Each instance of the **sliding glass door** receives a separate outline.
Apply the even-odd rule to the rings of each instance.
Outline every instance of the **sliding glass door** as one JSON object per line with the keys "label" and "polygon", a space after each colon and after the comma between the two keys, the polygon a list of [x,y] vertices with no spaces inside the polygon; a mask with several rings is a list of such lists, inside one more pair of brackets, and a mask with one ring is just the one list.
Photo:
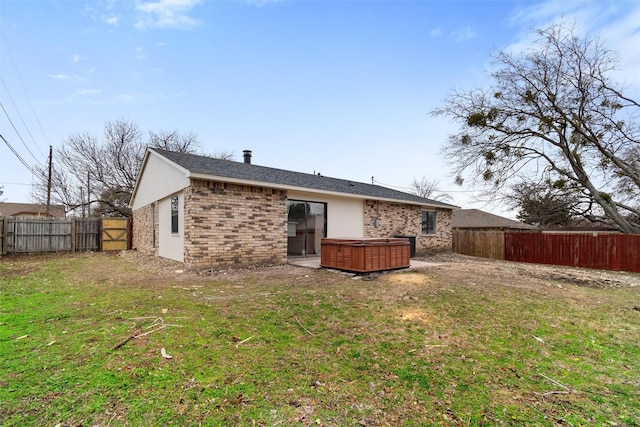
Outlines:
{"label": "sliding glass door", "polygon": [[321,239],[326,236],[326,203],[290,200],[288,203],[288,254],[296,256],[319,255]]}

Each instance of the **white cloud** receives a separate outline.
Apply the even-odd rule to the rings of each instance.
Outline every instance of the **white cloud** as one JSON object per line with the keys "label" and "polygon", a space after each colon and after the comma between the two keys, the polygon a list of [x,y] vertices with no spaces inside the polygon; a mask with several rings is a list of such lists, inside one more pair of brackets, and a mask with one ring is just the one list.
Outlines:
{"label": "white cloud", "polygon": [[438,37],[442,36],[443,32],[440,28],[433,28],[430,34],[433,37]]}
{"label": "white cloud", "polygon": [[135,103],[152,103],[165,97],[159,92],[132,92],[130,93],[123,93],[115,95],[111,100],[110,104],[122,104],[124,103],[128,104]]}
{"label": "white cloud", "polygon": [[140,60],[148,58],[147,57],[144,47],[140,46],[135,49],[136,53],[136,59]]}
{"label": "white cloud", "polygon": [[56,80],[67,80],[71,79],[71,76],[58,73],[60,74],[51,74],[47,76],[51,78],[52,78]]}
{"label": "white cloud", "polygon": [[476,36],[476,33],[468,26],[464,26],[466,27],[461,27],[451,33],[450,36],[454,41],[455,42],[461,42],[472,39]]}
{"label": "white cloud", "polygon": [[77,54],[73,54],[75,55],[72,55],[72,62],[79,62],[81,60],[81,56]]}
{"label": "white cloud", "polygon": [[114,15],[110,15],[110,16],[104,18],[104,22],[108,24],[109,25],[117,26],[119,22],[119,18],[118,17]]}
{"label": "white cloud", "polygon": [[200,22],[188,16],[188,12],[202,0],[158,0],[156,1],[142,1],[137,4],[135,9],[142,13],[135,25],[138,29],[155,28],[169,28],[188,29],[197,26]]}
{"label": "white cloud", "polygon": [[533,33],[534,29],[545,28],[554,23],[564,22],[570,25],[576,24],[576,32],[578,36],[600,37],[607,47],[618,54],[620,61],[619,65],[620,71],[616,73],[616,77],[621,83],[632,86],[635,90],[640,91],[640,2],[565,1],[555,0],[550,0],[517,10],[511,19],[511,23],[515,26],[523,28],[519,38],[505,49],[512,52],[524,51],[538,37]]}
{"label": "white cloud", "polygon": [[100,89],[82,89],[74,93],[75,96],[85,96],[96,95],[102,93],[102,90]]}
{"label": "white cloud", "polygon": [[115,102],[120,103],[132,103],[137,101],[138,97],[134,94],[120,94],[115,97]]}
{"label": "white cloud", "polygon": [[287,0],[244,0],[244,2],[252,5],[260,7],[274,3],[279,3]]}

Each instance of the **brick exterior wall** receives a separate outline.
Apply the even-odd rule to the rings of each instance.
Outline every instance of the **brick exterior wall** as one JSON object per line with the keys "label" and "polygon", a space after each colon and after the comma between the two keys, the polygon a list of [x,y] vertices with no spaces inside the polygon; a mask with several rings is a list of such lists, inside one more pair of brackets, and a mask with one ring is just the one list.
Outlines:
{"label": "brick exterior wall", "polygon": [[191,180],[191,186],[184,189],[184,260],[187,265],[199,268],[233,266],[267,263],[284,263],[287,259],[287,191],[203,180]]}
{"label": "brick exterior wall", "polygon": [[[184,189],[184,262],[189,266],[199,268],[213,267],[218,268],[269,263],[284,263],[287,259],[287,191],[203,180],[191,180],[191,186]],[[416,235],[416,255],[439,251],[450,251],[452,247],[451,209],[436,209],[436,233],[431,235],[421,235],[421,213],[425,208],[412,205],[364,200],[364,238],[387,238],[396,235]],[[155,201],[155,249],[152,244],[152,203],[133,212],[133,248],[150,255],[158,255],[159,239],[159,203]],[[375,226],[375,218],[379,218],[379,226]]]}
{"label": "brick exterior wall", "polygon": [[[159,218],[157,201],[153,203],[145,206],[133,212],[133,248],[143,253],[153,255],[157,255],[159,244],[159,235],[158,228]],[[152,213],[152,207],[155,203],[155,222],[156,226],[155,233],[155,248],[153,247],[152,232],[153,221],[151,217]]]}
{"label": "brick exterior wall", "polygon": [[[448,209],[435,209],[436,215],[436,234],[422,235],[422,210],[433,210],[419,206],[364,200],[364,238],[387,238],[396,235],[407,235],[416,236],[416,255],[423,255],[433,252],[452,250],[452,230],[451,219],[452,211]],[[375,225],[376,218],[380,220],[377,228]]]}

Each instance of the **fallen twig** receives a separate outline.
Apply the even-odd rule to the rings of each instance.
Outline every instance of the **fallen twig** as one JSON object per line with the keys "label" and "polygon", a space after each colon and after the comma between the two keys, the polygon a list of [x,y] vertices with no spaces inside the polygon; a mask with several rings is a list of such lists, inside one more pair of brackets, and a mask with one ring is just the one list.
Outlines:
{"label": "fallen twig", "polygon": [[248,338],[239,342],[236,344],[236,348],[238,348],[241,344],[245,343],[250,340],[254,338],[253,336],[252,336]]}
{"label": "fallen twig", "polygon": [[166,329],[166,325],[163,325],[157,328],[141,334],[139,334],[133,337],[134,338],[139,338],[156,332],[163,329]]}
{"label": "fallen twig", "polygon": [[122,347],[128,342],[134,338],[135,338],[136,334],[135,332],[134,334],[132,334],[118,344],[112,348],[112,350],[116,350]]}
{"label": "fallen twig", "polygon": [[296,321],[303,330],[310,335],[313,336],[314,334],[306,328],[302,324],[296,316],[295,319]]}
{"label": "fallen twig", "polygon": [[545,397],[549,395],[560,394],[568,394],[571,392],[567,391],[552,391],[543,393],[534,392],[534,394],[535,394],[542,397]]}
{"label": "fallen twig", "polygon": [[156,318],[150,325],[145,328],[147,330],[152,328],[156,326],[157,326],[158,323],[164,323],[162,319],[160,318]]}
{"label": "fallen twig", "polygon": [[544,375],[545,374],[540,374],[541,376],[554,384],[563,388],[568,391],[570,391],[572,390],[568,387],[549,377]]}

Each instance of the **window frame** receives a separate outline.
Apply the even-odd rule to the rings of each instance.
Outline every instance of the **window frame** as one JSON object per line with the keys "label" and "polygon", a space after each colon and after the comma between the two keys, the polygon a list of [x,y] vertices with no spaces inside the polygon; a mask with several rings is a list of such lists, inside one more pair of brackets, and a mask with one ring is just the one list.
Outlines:
{"label": "window frame", "polygon": [[156,241],[156,226],[157,228],[156,219],[156,206],[155,202],[151,204],[151,244],[153,249],[155,249],[157,244]]}
{"label": "window frame", "polygon": [[179,234],[179,195],[171,196],[170,201],[171,235],[175,235]]}
{"label": "window frame", "polygon": [[[423,210],[421,214],[421,235],[435,235],[437,232],[437,216],[435,210]],[[432,227],[430,228],[430,224]]]}

